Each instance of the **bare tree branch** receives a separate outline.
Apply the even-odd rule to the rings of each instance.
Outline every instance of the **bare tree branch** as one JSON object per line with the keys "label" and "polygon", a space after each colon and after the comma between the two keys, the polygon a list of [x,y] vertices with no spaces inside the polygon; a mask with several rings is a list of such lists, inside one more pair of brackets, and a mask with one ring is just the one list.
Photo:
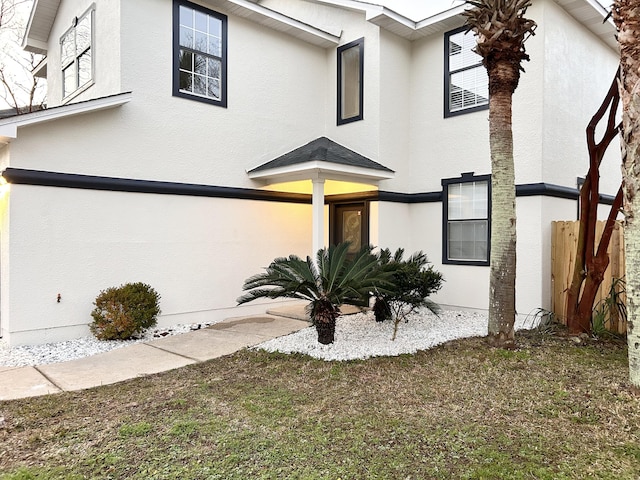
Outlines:
{"label": "bare tree branch", "polygon": [[32,73],[35,67],[41,60],[42,56],[25,51],[20,47],[29,9],[32,4],[32,0],[0,0],[0,39],[4,47],[0,55],[0,100],[0,104],[4,103],[18,114],[29,112],[43,108],[45,103],[45,80],[35,77]]}

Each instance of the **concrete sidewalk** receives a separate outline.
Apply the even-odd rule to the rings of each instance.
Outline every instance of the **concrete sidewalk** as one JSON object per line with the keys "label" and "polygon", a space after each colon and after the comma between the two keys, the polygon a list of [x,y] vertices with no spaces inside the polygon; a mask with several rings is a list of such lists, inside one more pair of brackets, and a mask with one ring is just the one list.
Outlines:
{"label": "concrete sidewalk", "polygon": [[133,378],[165,371],[227,355],[243,348],[256,345],[270,339],[297,331],[310,325],[307,321],[287,317],[288,312],[283,312],[281,316],[269,314],[247,317],[231,318],[203,329],[119,348],[92,356],[70,361],[32,367],[0,367],[0,400],[8,400],[84,389],[114,383]]}

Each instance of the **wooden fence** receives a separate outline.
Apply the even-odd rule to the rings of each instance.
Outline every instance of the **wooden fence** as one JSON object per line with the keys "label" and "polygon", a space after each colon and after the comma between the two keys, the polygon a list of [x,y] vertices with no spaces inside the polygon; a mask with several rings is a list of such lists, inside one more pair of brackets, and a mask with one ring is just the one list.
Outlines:
{"label": "wooden fence", "polygon": [[[551,310],[561,322],[566,323],[566,298],[573,274],[577,246],[579,227],[579,221],[557,221],[552,223],[552,231],[551,254],[552,259],[551,272]],[[617,221],[608,249],[610,261],[594,303],[594,307],[608,296],[612,282],[625,276],[624,240],[622,223]],[[614,321],[610,329],[619,333],[626,333],[626,325],[624,321]],[[596,234],[597,242],[601,237],[605,222],[601,221],[597,223]]]}

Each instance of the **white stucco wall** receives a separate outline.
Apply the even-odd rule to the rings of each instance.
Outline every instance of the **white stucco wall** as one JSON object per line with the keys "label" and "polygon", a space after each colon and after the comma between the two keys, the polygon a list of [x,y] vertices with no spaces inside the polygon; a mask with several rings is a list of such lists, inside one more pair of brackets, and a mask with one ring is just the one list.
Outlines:
{"label": "white stucco wall", "polygon": [[[10,269],[11,295],[2,299],[2,335],[13,344],[55,341],[88,333],[87,323],[91,321],[92,302],[101,290],[128,282],[143,281],[153,287],[162,295],[160,325],[209,321],[264,309],[264,302],[256,302],[246,307],[234,307],[244,280],[269,264],[273,258],[291,253],[306,255],[310,248],[310,206],[241,200],[83,190],[75,189],[11,185],[11,264],[1,264],[2,271]],[[62,298],[60,303],[55,302],[59,292]]]}
{"label": "white stucco wall", "polygon": [[378,241],[373,245],[383,248],[388,248],[394,251],[398,248],[403,248],[407,251],[412,248],[410,240],[412,235],[411,228],[411,209],[408,204],[387,202],[376,202],[377,206],[379,230],[378,235]]}
{"label": "white stucco wall", "polygon": [[[52,107],[63,103],[81,101],[110,95],[121,92],[120,85],[121,76],[120,63],[120,0],[66,0],[60,3],[57,16],[51,30],[47,55],[47,106]],[[91,6],[95,7],[92,50],[93,62],[93,81],[86,87],[79,89],[80,94],[73,94],[67,99],[63,99],[60,52],[60,40],[62,36],[72,25],[73,18],[82,16]],[[144,14],[140,12],[139,19],[144,18]]]}
{"label": "white stucco wall", "polygon": [[326,61],[323,80],[326,90],[326,107],[324,119],[324,135],[367,157],[378,161],[381,157],[381,144],[382,99],[387,95],[383,93],[383,70],[389,68],[383,63],[396,60],[386,55],[381,44],[381,32],[379,27],[367,21],[365,11],[360,9],[340,8],[309,1],[267,0],[260,3],[265,6],[320,28],[326,28],[330,31],[340,33],[340,46],[364,37],[364,71],[363,75],[364,91],[363,120],[337,126],[336,116],[337,80],[337,47],[326,48],[325,55]]}
{"label": "white stucco wall", "polygon": [[72,173],[241,187],[259,187],[245,175],[247,170],[311,141],[324,133],[327,92],[325,50],[234,16],[229,17],[228,109],[171,96],[171,1],[123,2],[123,21],[122,90],[134,92],[132,102],[120,108],[21,129],[19,141],[14,142],[12,166]]}
{"label": "white stucco wall", "polygon": [[394,191],[405,191],[410,183],[413,175],[410,165],[411,139],[411,112],[412,100],[410,87],[412,66],[411,49],[411,43],[385,30],[380,30],[380,87],[381,91],[379,120],[380,124],[379,145],[379,162],[395,171],[394,179],[382,181],[379,189]]}
{"label": "white stucco wall", "polygon": [[[124,151],[138,151],[137,160],[148,176],[149,166],[153,165],[154,174],[170,180],[231,186],[256,187],[256,183],[248,179],[246,171],[317,138],[323,130],[326,95],[326,56],[324,50],[295,38],[232,15],[228,19],[228,107],[224,108],[186,99],[171,96],[172,86],[171,1],[147,1],[123,2],[123,90],[133,90],[134,100],[141,108],[131,109],[129,121],[137,128],[120,139]],[[150,28],[140,29],[137,20],[139,11],[146,12]],[[139,55],[139,44],[148,45],[150,55]],[[147,42],[150,29],[157,33]],[[126,169],[139,168],[129,165]],[[214,9],[228,15],[224,10]]]}
{"label": "white stucco wall", "polygon": [[490,161],[488,141],[488,111],[482,111],[448,118],[444,118],[444,32],[413,42],[411,82],[411,140],[410,161],[411,175],[405,187],[409,193],[441,191],[441,179],[459,177],[462,172],[474,171],[477,175],[490,173]]}
{"label": "white stucco wall", "polygon": [[[592,117],[600,106],[611,84],[619,62],[618,54],[586,29],[554,2],[546,1],[543,18],[544,34],[544,95],[542,99],[544,107],[543,138],[544,151],[543,174],[545,182],[575,187],[577,177],[585,177],[589,167],[585,130]],[[615,195],[620,183],[620,152],[619,143],[616,138],[611,145],[601,167],[601,193]]]}

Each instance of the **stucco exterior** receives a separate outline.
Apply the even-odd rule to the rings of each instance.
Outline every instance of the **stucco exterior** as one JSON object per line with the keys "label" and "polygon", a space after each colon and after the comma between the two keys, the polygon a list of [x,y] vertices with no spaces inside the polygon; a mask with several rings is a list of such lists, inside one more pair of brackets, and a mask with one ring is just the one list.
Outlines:
{"label": "stucco exterior", "polygon": [[[444,118],[444,33],[464,24],[459,8],[418,24],[375,5],[354,1],[265,0],[257,3],[228,0],[200,0],[195,4],[227,16],[228,103],[222,107],[173,95],[172,0],[102,1],[62,0],[50,25],[47,58],[50,117],[32,115],[0,120],[0,161],[10,185],[3,190],[0,204],[0,335],[11,344],[50,342],[87,334],[93,300],[102,289],[132,281],[148,282],[162,295],[160,325],[208,321],[266,309],[265,302],[234,307],[244,279],[266,266],[273,258],[294,253],[306,257],[313,249],[312,230],[320,234],[324,245],[332,241],[332,206],[352,202],[367,204],[369,242],[376,246],[425,252],[447,281],[434,300],[449,307],[487,310],[489,266],[443,264],[442,180],[460,177],[463,173],[490,174],[487,110]],[[535,0],[528,14],[540,24],[526,47],[531,57],[513,100],[516,184],[538,188],[517,199],[518,233],[517,310],[523,315],[550,304],[550,221],[576,218],[576,179],[588,170],[584,130],[608,88],[616,66],[616,51],[555,0]],[[331,174],[321,167],[262,176],[250,174],[257,167],[323,136],[393,172],[363,171],[343,165]],[[93,8],[93,81],[68,98],[62,98],[60,39],[76,17]],[[363,119],[337,126],[337,47],[364,38]],[[607,170],[602,179],[603,193],[614,194],[620,179],[615,148],[607,155]],[[317,192],[312,181],[321,181],[324,207],[314,212]],[[548,194],[547,186],[565,190],[564,195]]]}

